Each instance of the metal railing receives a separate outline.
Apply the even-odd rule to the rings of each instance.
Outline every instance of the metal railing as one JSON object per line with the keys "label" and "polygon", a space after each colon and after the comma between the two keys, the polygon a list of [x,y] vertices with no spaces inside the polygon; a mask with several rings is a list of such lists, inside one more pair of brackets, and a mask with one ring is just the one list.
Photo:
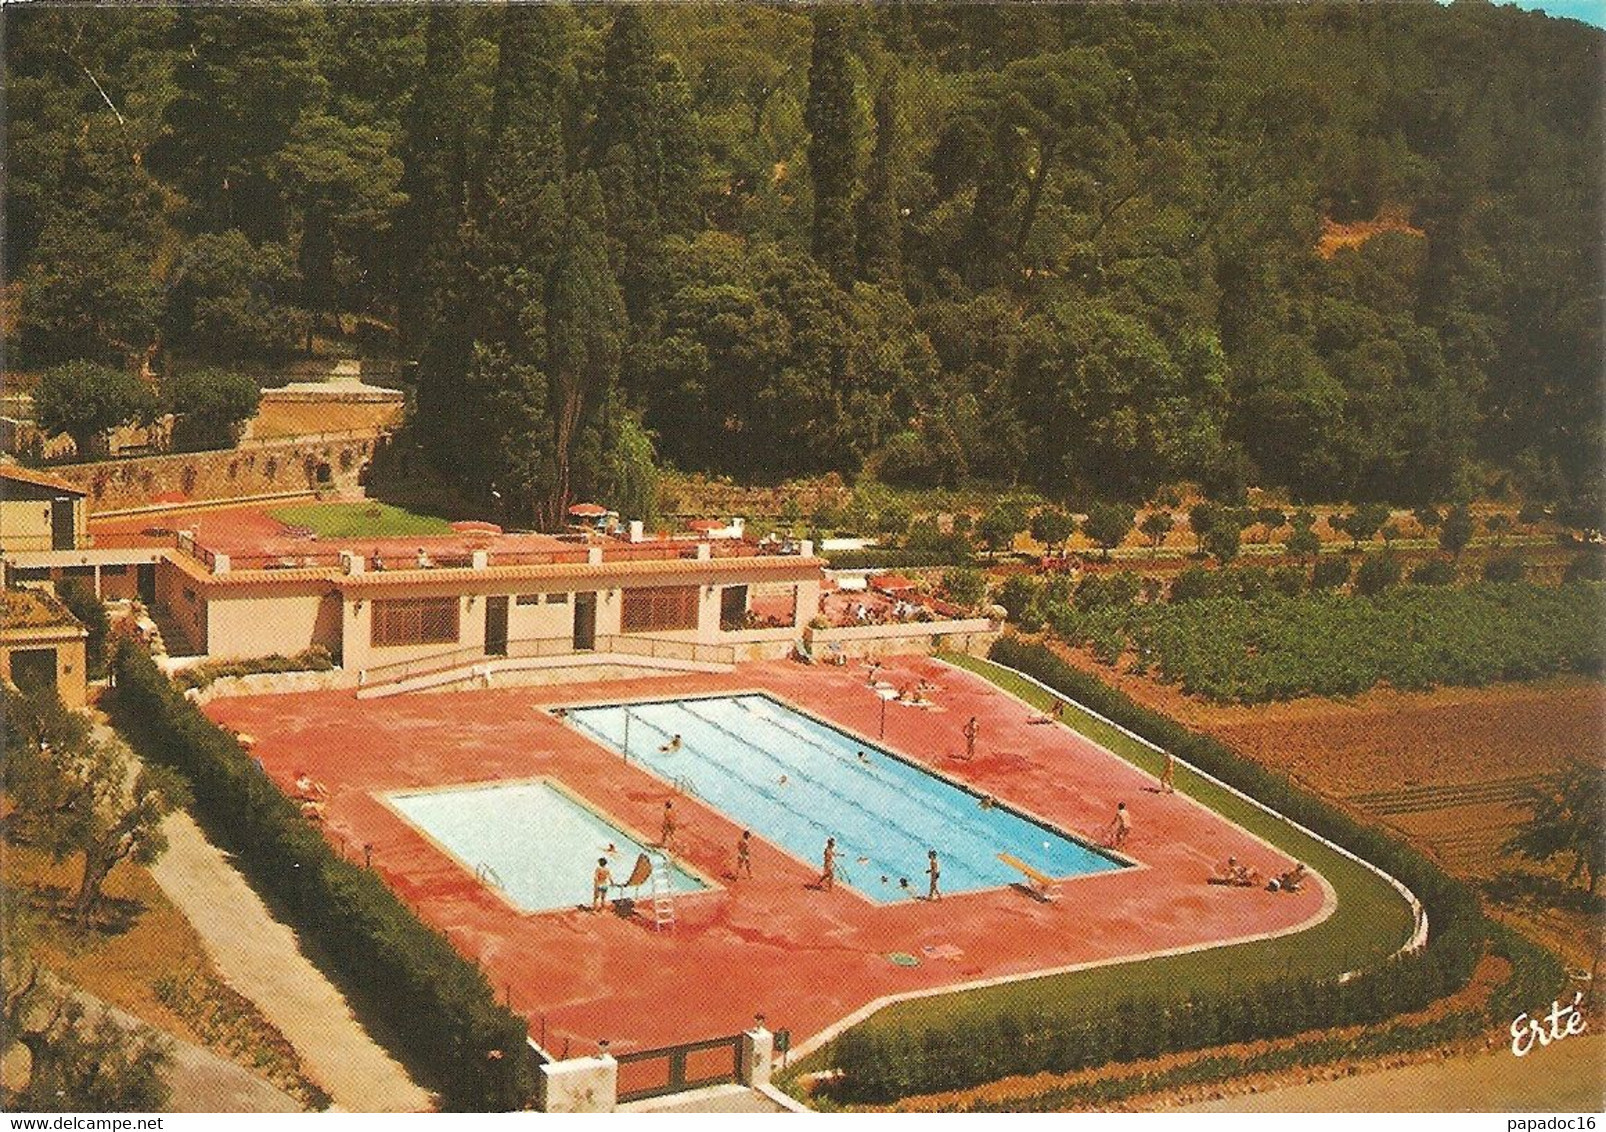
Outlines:
{"label": "metal railing", "polygon": [[359,671],[359,688],[399,681],[467,665],[487,659],[483,648],[472,647],[454,649],[425,656],[368,667]]}
{"label": "metal railing", "polygon": [[733,646],[637,635],[598,634],[591,650],[577,649],[571,635],[508,640],[504,650],[490,655],[481,647],[457,648],[410,659],[371,666],[360,671],[359,687],[372,687],[507,658],[523,659],[604,654],[677,660],[687,662],[735,665],[735,650]]}
{"label": "metal railing", "polygon": [[733,646],[635,634],[597,635],[595,651],[694,662],[734,665],[737,653]]}

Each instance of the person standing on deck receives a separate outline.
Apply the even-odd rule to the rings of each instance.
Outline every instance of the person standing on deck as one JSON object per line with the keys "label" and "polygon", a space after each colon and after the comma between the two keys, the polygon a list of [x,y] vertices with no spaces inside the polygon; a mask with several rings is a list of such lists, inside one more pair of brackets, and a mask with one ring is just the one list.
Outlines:
{"label": "person standing on deck", "polygon": [[1161,788],[1164,793],[1174,793],[1175,756],[1168,750],[1165,754],[1165,759],[1160,781]]}
{"label": "person standing on deck", "polygon": [[751,835],[750,830],[743,830],[736,847],[736,876],[752,878],[751,851]]}
{"label": "person standing on deck", "polygon": [[1116,815],[1111,825],[1108,842],[1112,847],[1119,848],[1128,840],[1132,826],[1130,814],[1124,802],[1118,803]]}
{"label": "person standing on deck", "polygon": [[836,845],[834,837],[828,837],[824,849],[822,874],[820,880],[820,887],[825,891],[834,891],[834,884],[836,868]]}
{"label": "person standing on deck", "polygon": [[594,872],[592,911],[604,910],[609,887],[613,884],[611,874],[605,857],[598,857],[597,866]]}
{"label": "person standing on deck", "polygon": [[929,879],[928,900],[934,901],[942,899],[939,886],[940,870],[938,855],[936,849],[930,849],[928,853],[928,866],[927,871]]}
{"label": "person standing on deck", "polygon": [[963,728],[963,733],[966,740],[966,759],[973,759],[975,755],[976,740],[979,733],[979,724],[976,716],[972,716]]}
{"label": "person standing on deck", "polygon": [[672,801],[665,801],[662,819],[660,843],[663,848],[667,850],[671,848],[677,829],[676,819]]}

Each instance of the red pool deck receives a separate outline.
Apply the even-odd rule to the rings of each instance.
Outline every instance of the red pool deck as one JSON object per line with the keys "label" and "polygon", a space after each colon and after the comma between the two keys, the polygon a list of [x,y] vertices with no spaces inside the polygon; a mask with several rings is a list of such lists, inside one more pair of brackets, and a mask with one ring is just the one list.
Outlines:
{"label": "red pool deck", "polygon": [[[784,661],[745,665],[729,675],[691,675],[576,685],[408,695],[358,702],[349,691],[217,699],[205,709],[216,721],[255,738],[254,752],[282,787],[304,769],[329,789],[327,835],[352,856],[371,844],[373,867],[425,919],[476,960],[550,1049],[592,1053],[603,1038],[618,1052],[735,1033],[763,1012],[772,1028],[790,1027],[797,1047],[884,998],[1297,930],[1332,913],[1331,891],[1321,879],[1295,894],[1210,886],[1204,878],[1231,853],[1269,875],[1291,866],[1288,858],[1182,795],[1158,794],[1154,779],[1060,725],[1031,725],[1031,708],[967,672],[924,658],[900,658],[881,668],[892,683],[934,680],[939,711],[887,704],[885,740],[876,740],[883,710],[863,666],[808,668]],[[375,798],[390,790],[545,777],[559,781],[643,841],[653,840],[670,786],[546,713],[544,706],[762,690],[1081,836],[1096,839],[1124,800],[1134,819],[1124,852],[1140,866],[1065,881],[1058,901],[1043,904],[1015,887],[879,906],[840,884],[833,893],[812,889],[819,868],[761,840],[753,855],[754,879],[731,877],[738,826],[694,797],[675,797],[681,822],[676,855],[719,883],[717,890],[677,897],[674,932],[657,934],[643,918],[578,910],[522,914]],[[962,727],[973,714],[980,723],[975,758],[966,759]],[[898,966],[888,958],[897,951],[917,957],[918,966]],[[925,889],[915,861],[910,882]]]}

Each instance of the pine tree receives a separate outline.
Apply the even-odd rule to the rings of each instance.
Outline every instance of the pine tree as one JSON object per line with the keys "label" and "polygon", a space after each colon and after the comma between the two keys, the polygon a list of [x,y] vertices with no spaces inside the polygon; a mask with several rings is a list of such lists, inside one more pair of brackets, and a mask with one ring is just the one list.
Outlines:
{"label": "pine tree", "polygon": [[891,70],[881,85],[875,104],[876,139],[866,177],[865,193],[860,205],[858,235],[859,266],[862,277],[873,282],[896,286],[902,273],[902,221],[896,187],[896,173],[901,154],[898,114],[897,74]]}
{"label": "pine tree", "polygon": [[192,223],[204,232],[238,227],[255,241],[283,239],[287,219],[277,159],[304,113],[323,105],[328,87],[318,68],[314,51],[323,31],[324,14],[312,6],[291,7],[242,7],[225,11],[183,9],[174,25],[174,41],[180,56],[172,78],[178,92],[165,111],[166,134],[150,149],[151,169],[172,178],[190,202]]}
{"label": "pine tree", "polygon": [[849,65],[848,14],[844,9],[823,5],[813,15],[813,41],[805,122],[810,134],[808,161],[814,193],[814,205],[811,249],[816,260],[839,286],[848,286],[853,276],[856,258],[852,207],[856,181],[855,150],[852,123],[854,91]]}

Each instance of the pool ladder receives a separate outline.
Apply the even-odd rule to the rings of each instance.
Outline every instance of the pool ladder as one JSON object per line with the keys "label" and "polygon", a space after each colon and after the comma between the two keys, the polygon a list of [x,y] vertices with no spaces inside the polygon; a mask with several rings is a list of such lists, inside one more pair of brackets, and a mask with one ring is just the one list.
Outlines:
{"label": "pool ladder", "polygon": [[494,884],[497,888],[505,890],[505,885],[500,877],[489,863],[482,862],[475,868],[475,879],[481,883],[488,884]]}
{"label": "pool ladder", "polygon": [[652,866],[649,891],[651,902],[654,931],[673,930],[675,923],[674,891],[669,859],[665,853],[654,853],[652,857]]}

